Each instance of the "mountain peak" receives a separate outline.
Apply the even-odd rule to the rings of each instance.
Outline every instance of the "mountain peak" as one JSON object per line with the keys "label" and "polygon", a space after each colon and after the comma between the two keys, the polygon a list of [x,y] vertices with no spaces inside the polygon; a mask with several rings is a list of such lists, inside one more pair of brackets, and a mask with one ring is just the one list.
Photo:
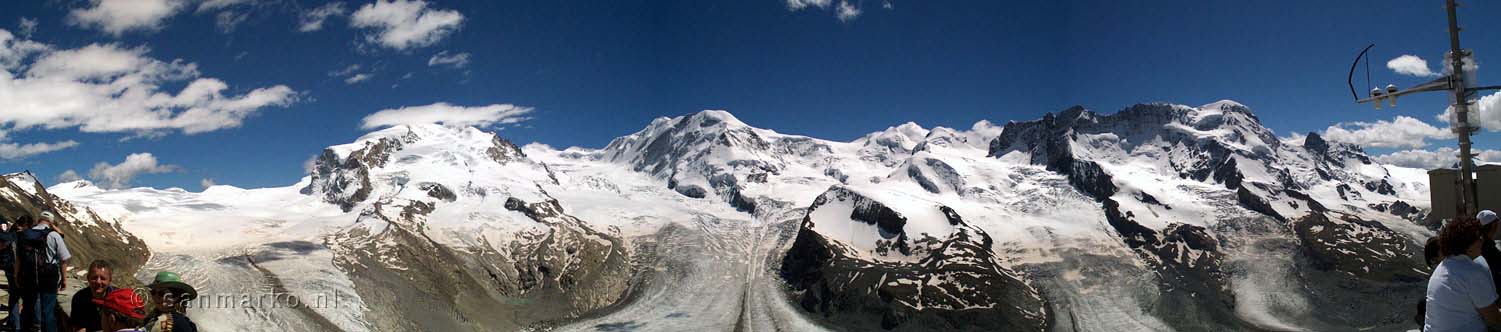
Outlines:
{"label": "mountain peak", "polygon": [[727,111],[721,110],[704,110],[688,116],[688,120],[699,125],[701,127],[708,127],[717,125],[722,123],[729,127],[742,127],[749,126]]}
{"label": "mountain peak", "polygon": [[1231,110],[1242,111],[1250,114],[1249,107],[1236,101],[1228,99],[1224,99],[1198,107],[1201,109],[1214,109],[1230,111]]}

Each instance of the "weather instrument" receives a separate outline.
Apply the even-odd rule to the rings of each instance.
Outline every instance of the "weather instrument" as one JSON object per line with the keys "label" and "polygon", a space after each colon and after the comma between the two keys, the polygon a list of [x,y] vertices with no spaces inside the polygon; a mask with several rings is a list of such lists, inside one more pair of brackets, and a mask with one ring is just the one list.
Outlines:
{"label": "weather instrument", "polygon": [[[1448,21],[1448,34],[1450,46],[1442,66],[1447,66],[1442,76],[1434,80],[1405,89],[1398,89],[1396,85],[1390,83],[1384,88],[1371,85],[1368,53],[1375,44],[1372,44],[1363,49],[1352,64],[1347,79],[1347,84],[1356,103],[1371,103],[1379,110],[1385,101],[1390,107],[1396,107],[1398,97],[1414,93],[1434,91],[1447,91],[1451,93],[1451,106],[1454,111],[1451,119],[1452,129],[1458,138],[1459,146],[1460,183],[1455,186],[1458,190],[1456,204],[1457,214],[1462,216],[1475,215],[1478,211],[1476,189],[1474,183],[1474,156],[1471,152],[1471,135],[1479,129],[1469,122],[1471,99],[1478,91],[1501,89],[1501,86],[1474,86],[1476,67],[1466,63],[1473,64],[1473,53],[1469,50],[1461,48],[1456,10],[1458,5],[1455,0],[1446,0],[1445,5]],[[1365,63],[1367,87],[1371,87],[1368,97],[1362,98],[1357,94],[1353,85],[1353,74],[1363,59]]]}

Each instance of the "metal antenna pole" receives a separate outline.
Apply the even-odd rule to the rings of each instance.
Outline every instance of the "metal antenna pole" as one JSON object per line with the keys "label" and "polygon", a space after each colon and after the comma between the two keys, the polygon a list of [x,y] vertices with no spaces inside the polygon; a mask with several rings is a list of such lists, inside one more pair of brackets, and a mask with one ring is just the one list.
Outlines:
{"label": "metal antenna pole", "polygon": [[1449,87],[1453,93],[1451,105],[1454,109],[1453,130],[1458,138],[1460,165],[1460,181],[1458,197],[1458,211],[1460,216],[1472,216],[1478,213],[1478,205],[1474,177],[1475,166],[1472,153],[1470,135],[1478,129],[1470,125],[1468,117],[1468,105],[1471,92],[1465,78],[1464,63],[1467,52],[1461,48],[1459,34],[1460,29],[1457,23],[1456,0],[1446,0],[1446,8],[1448,19],[1448,29],[1451,48],[1450,53],[1451,71]]}

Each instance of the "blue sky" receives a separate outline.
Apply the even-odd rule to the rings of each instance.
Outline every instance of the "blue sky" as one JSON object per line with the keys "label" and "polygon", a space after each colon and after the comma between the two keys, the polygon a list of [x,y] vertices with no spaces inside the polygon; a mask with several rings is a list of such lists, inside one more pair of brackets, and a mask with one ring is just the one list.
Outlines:
{"label": "blue sky", "polygon": [[[111,104],[85,109],[70,117],[39,115],[47,106],[0,104],[0,151],[31,149],[0,159],[4,171],[30,170],[51,181],[69,169],[86,178],[123,185],[199,189],[203,179],[244,187],[286,186],[303,174],[303,162],[326,146],[349,142],[366,131],[361,121],[378,111],[438,104],[471,111],[514,111],[510,104],[531,111],[490,126],[514,141],[593,147],[638,130],[656,117],[681,115],[705,109],[726,109],[756,127],[843,141],[904,122],[964,128],[979,120],[1027,120],[1077,104],[1106,114],[1141,101],[1200,105],[1227,98],[1247,104],[1279,135],[1325,131],[1338,122],[1347,140],[1372,146],[1377,155],[1411,149],[1431,153],[1453,143],[1439,136],[1448,125],[1436,119],[1447,99],[1439,94],[1402,99],[1399,109],[1378,111],[1352,103],[1343,79],[1354,54],[1374,42],[1372,71],[1377,81],[1411,85],[1428,79],[1394,74],[1385,62],[1405,53],[1425,58],[1435,71],[1446,47],[1442,1],[1309,2],[1305,1],[1157,1],[1145,6],[1108,1],[1011,2],[995,1],[762,0],[758,1],[438,1],[373,4],[369,1],[213,0],[149,0],[131,4],[161,3],[166,10],[136,15],[110,12],[112,0],[0,2],[0,28],[15,36],[1,50],[19,50],[22,41],[46,46],[8,63],[0,51],[0,65],[9,77],[38,79],[44,76],[100,83],[62,69],[42,71],[41,59],[94,45],[175,68],[195,64],[194,76],[158,78],[149,91],[178,96],[194,80],[210,78],[226,84],[220,95],[190,106],[144,107],[168,113],[157,121],[124,121],[140,117],[110,118]],[[1476,51],[1483,81],[1487,64],[1501,62],[1493,41],[1501,40],[1501,27],[1477,13],[1501,13],[1501,3],[1473,1],[1460,12],[1467,45]],[[180,115],[196,107],[232,116],[226,121],[192,121]],[[301,31],[319,9],[329,14],[317,31]],[[5,93],[46,91],[0,82],[0,101]],[[1484,150],[1501,142],[1487,133],[1476,144]],[[254,105],[248,109],[222,105],[237,101]],[[452,61],[430,65],[439,54]],[[1488,116],[1501,130],[1501,116]]]}

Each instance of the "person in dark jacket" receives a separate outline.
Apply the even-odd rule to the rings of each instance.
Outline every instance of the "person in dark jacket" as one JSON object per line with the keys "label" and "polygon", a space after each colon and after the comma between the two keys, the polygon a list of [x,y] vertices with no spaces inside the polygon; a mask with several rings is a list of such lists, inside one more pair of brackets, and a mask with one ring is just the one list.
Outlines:
{"label": "person in dark jacket", "polygon": [[66,288],[67,263],[71,256],[61,234],[57,232],[54,223],[58,218],[52,211],[42,211],[33,226],[24,230],[17,242],[16,270],[19,276],[16,283],[22,285],[23,325],[35,330],[47,332],[58,332],[60,322],[56,316],[58,305],[57,300],[59,291]]}
{"label": "person in dark jacket", "polygon": [[[1483,240],[1481,257],[1486,261],[1492,275],[1492,281],[1496,287],[1501,287],[1501,248],[1498,248],[1495,241],[1497,229],[1501,229],[1501,220],[1496,213],[1490,210],[1483,210],[1477,214],[1476,219],[1481,225],[1481,235]],[[1501,295],[1501,291],[1498,291],[1498,295]]]}
{"label": "person in dark jacket", "polygon": [[87,277],[89,287],[80,290],[72,296],[69,323],[79,331],[87,332],[106,331],[101,324],[100,309],[97,305],[95,299],[101,299],[117,289],[112,283],[113,266],[105,260],[94,260],[89,267]]}

